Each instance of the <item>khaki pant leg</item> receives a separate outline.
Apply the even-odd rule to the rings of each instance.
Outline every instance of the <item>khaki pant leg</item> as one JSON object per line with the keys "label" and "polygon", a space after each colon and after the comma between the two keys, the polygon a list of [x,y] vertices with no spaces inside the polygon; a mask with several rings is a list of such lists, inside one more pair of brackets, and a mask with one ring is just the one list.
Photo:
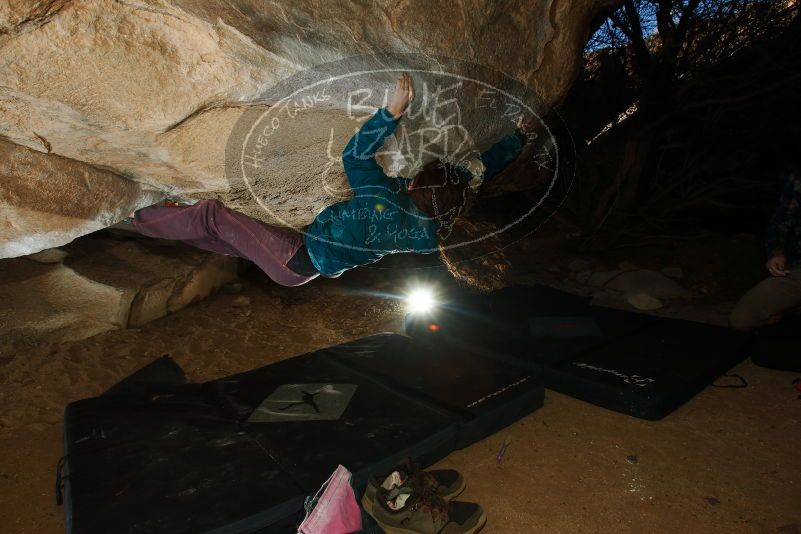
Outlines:
{"label": "khaki pant leg", "polygon": [[801,305],[801,267],[795,267],[787,277],[769,277],[758,284],[746,293],[737,304],[731,314],[729,321],[731,326],[739,330],[748,330],[768,324],[777,317],[798,309]]}

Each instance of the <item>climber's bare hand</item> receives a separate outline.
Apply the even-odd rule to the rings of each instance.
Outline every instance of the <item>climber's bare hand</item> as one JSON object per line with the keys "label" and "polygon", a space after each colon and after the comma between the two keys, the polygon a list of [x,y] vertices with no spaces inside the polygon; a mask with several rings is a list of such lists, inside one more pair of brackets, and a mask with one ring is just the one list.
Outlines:
{"label": "climber's bare hand", "polygon": [[536,131],[537,123],[537,117],[533,115],[527,118],[521,113],[518,118],[516,126],[523,134],[528,135],[532,134]]}
{"label": "climber's bare hand", "polygon": [[772,276],[780,277],[781,276],[786,276],[790,274],[790,272],[787,268],[787,257],[782,253],[776,253],[770,258],[766,264],[766,267]]}
{"label": "climber's bare hand", "polygon": [[398,79],[395,86],[394,91],[387,106],[388,110],[397,121],[403,114],[414,97],[414,91],[412,79],[409,74],[404,72]]}

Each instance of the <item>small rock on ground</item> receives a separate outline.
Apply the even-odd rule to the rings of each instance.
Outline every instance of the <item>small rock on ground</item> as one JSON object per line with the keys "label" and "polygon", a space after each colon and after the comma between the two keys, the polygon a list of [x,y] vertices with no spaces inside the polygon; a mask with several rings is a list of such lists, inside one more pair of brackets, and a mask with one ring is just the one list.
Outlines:
{"label": "small rock on ground", "polygon": [[658,299],[645,293],[640,292],[637,292],[626,295],[626,301],[636,309],[646,311],[659,309],[663,307],[662,302]]}
{"label": "small rock on ground", "polygon": [[251,302],[249,297],[245,296],[238,296],[237,298],[233,300],[232,305],[232,306],[237,307],[245,307],[250,306]]}

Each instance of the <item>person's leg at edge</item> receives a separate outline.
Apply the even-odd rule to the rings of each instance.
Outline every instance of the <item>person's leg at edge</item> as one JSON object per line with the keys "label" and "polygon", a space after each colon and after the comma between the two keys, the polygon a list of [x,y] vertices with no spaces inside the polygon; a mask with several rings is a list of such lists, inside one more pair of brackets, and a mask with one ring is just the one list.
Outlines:
{"label": "person's leg at edge", "polygon": [[303,244],[302,235],[289,229],[272,226],[227,208],[217,200],[202,200],[192,206],[182,207],[153,206],[139,210],[135,214],[133,224],[142,234],[151,237],[182,241],[205,250],[244,258],[254,262],[273,280],[281,285],[292,286],[300,285],[315,277],[298,274],[287,267],[287,263]]}
{"label": "person's leg at edge", "polygon": [[795,266],[787,276],[772,276],[760,282],[745,294],[738,302],[730,315],[729,322],[732,327],[739,330],[748,331],[777,322],[786,314],[798,310],[801,305],[801,266]]}

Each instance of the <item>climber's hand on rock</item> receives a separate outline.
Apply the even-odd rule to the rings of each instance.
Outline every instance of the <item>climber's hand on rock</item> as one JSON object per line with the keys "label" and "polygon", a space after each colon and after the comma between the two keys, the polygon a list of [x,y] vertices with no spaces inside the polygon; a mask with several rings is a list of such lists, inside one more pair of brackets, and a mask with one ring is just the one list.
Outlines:
{"label": "climber's hand on rock", "polygon": [[411,76],[407,73],[403,73],[398,79],[395,86],[394,91],[387,106],[388,110],[396,120],[400,118],[414,97],[414,90]]}
{"label": "climber's hand on rock", "polygon": [[780,253],[776,253],[770,258],[766,264],[766,267],[772,276],[786,276],[790,273],[787,269],[787,260],[784,254]]}

